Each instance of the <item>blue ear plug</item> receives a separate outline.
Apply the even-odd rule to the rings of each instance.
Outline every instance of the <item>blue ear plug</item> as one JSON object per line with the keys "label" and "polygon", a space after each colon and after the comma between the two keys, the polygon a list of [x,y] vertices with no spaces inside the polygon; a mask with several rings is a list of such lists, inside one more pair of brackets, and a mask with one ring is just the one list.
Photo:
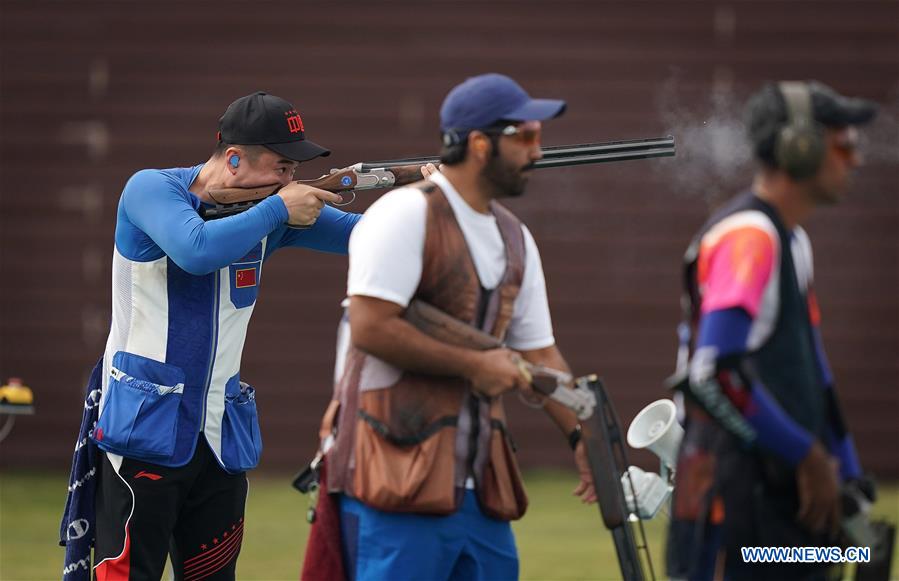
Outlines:
{"label": "blue ear plug", "polygon": [[232,155],[229,159],[229,163],[233,168],[237,168],[239,164],[239,156],[237,155]]}

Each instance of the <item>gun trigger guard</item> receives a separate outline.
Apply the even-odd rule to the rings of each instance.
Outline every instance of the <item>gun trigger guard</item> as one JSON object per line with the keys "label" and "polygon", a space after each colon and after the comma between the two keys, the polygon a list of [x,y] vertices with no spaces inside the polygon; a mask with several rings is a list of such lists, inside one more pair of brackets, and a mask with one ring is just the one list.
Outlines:
{"label": "gun trigger guard", "polygon": [[519,399],[524,405],[533,409],[541,409],[545,407],[545,403],[547,398],[546,396],[531,396],[525,395],[525,393],[521,391],[516,391],[517,395]]}
{"label": "gun trigger guard", "polygon": [[354,190],[346,190],[348,191],[342,193],[348,193],[352,194],[352,198],[348,201],[340,203],[333,203],[332,205],[336,207],[341,207],[346,206],[354,202],[356,198],[356,191]]}

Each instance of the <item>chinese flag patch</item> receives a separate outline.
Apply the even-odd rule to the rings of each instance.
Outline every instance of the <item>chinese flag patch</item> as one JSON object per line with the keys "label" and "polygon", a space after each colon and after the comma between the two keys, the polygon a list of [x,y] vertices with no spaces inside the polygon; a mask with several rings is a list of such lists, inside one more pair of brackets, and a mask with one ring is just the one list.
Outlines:
{"label": "chinese flag patch", "polygon": [[242,288],[256,286],[257,282],[257,269],[253,267],[251,268],[237,269],[235,272],[235,288]]}

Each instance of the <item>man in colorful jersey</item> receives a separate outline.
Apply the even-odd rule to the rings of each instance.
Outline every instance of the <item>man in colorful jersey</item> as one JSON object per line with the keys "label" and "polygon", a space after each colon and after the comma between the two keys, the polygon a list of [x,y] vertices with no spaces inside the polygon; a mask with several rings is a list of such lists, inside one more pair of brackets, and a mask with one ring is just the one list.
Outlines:
{"label": "man in colorful jersey", "polygon": [[[327,491],[340,494],[340,515],[346,576],[351,579],[517,579],[518,558],[509,521],[521,517],[527,504],[499,396],[508,391],[527,388],[517,358],[564,370],[569,368],[555,345],[539,251],[527,228],[495,200],[523,194],[527,179],[526,167],[540,157],[541,122],[562,114],[565,102],[532,98],[512,79],[495,73],[468,79],[449,93],[440,112],[444,143],[441,172],[431,174],[430,181],[393,191],[374,203],[351,238],[348,290],[350,339],[334,399],[340,405],[335,442],[328,452]],[[503,341],[509,347],[482,351],[446,343],[427,335],[403,317],[412,300],[423,301]],[[574,492],[589,503],[596,499],[574,413],[551,402],[544,407],[571,444],[582,480]],[[307,558],[307,575],[315,579]]]}
{"label": "man in colorful jersey", "polygon": [[[102,400],[93,439],[103,451],[96,502],[95,574],[98,579],[160,579],[169,553],[176,579],[233,579],[242,537],[247,483],[245,472],[257,464],[262,447],[253,388],[240,380],[239,367],[248,323],[256,301],[265,261],[276,250],[290,245],[345,255],[350,233],[359,217],[324,205],[341,200],[337,194],[290,182],[298,164],[330,152],[306,139],[299,112],[284,99],[258,92],[232,102],[221,119],[217,147],[208,162],[193,167],[139,171],[126,183],[118,207],[113,264],[113,320],[102,364]],[[285,187],[242,214],[204,223],[197,210],[215,201],[207,191],[215,187],[254,187],[274,183]]]}
{"label": "man in colorful jersey", "polygon": [[668,573],[672,578],[707,579],[816,579],[825,577],[827,564],[750,564],[742,561],[740,546],[833,546],[840,523],[839,484],[862,475],[851,437],[841,415],[819,330],[820,317],[814,293],[811,244],[801,225],[816,207],[835,204],[845,195],[852,172],[860,165],[856,126],[872,120],[877,109],[868,101],[843,97],[819,82],[770,84],[751,97],[747,107],[747,127],[760,168],[751,189],[714,214],[698,234],[686,254],[686,317],[683,349],[689,354],[688,380],[679,383],[686,396],[686,432],[678,463],[668,550]]}

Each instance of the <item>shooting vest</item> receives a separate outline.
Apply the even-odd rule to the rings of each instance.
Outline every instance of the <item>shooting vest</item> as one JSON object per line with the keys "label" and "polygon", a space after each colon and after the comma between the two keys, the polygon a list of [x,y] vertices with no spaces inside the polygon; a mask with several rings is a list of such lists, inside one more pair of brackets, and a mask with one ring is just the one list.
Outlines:
{"label": "shooting vest", "polygon": [[[337,434],[334,445],[328,452],[328,492],[344,492],[374,508],[386,511],[446,515],[459,508],[467,479],[472,476],[483,512],[495,518],[510,520],[520,518],[527,508],[527,499],[506,426],[505,414],[500,398],[487,399],[473,392],[467,380],[400,371],[350,345],[342,375],[336,383],[334,400],[322,423],[325,435],[336,421]],[[449,202],[436,184],[425,182],[417,185],[428,199],[422,276],[414,298],[424,301],[457,318],[501,339],[505,336],[522,281],[524,268],[524,240],[520,221],[501,205],[490,203],[505,246],[506,270],[497,288],[489,291],[482,288],[466,242]]]}
{"label": "shooting vest", "polygon": [[824,441],[828,410],[823,381],[815,347],[813,327],[809,313],[808,280],[800,284],[793,252],[793,237],[773,207],[749,192],[737,198],[713,216],[695,239],[687,253],[685,267],[687,318],[695,336],[699,318],[700,295],[696,272],[699,243],[706,232],[726,218],[742,212],[761,212],[771,223],[778,233],[780,252],[777,310],[773,326],[760,346],[748,353],[748,359],[758,377],[788,415],[812,434]]}

